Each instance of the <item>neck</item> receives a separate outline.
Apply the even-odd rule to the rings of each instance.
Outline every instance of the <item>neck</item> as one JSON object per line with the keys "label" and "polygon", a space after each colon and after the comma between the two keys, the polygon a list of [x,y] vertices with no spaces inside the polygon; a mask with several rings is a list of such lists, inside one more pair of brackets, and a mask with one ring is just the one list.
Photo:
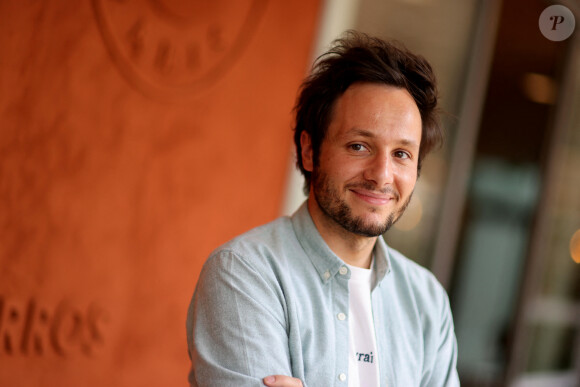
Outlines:
{"label": "neck", "polygon": [[308,209],[315,225],[324,240],[332,251],[347,264],[357,267],[369,269],[372,261],[372,253],[377,237],[369,237],[358,235],[346,230],[340,225],[326,215],[320,208],[311,194],[308,200]]}

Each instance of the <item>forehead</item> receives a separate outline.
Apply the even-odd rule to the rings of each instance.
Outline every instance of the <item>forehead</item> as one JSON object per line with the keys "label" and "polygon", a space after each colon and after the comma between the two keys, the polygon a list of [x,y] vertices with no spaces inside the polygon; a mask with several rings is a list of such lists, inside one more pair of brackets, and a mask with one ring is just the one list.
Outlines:
{"label": "forehead", "polygon": [[421,133],[421,118],[419,110],[413,98],[406,89],[382,84],[358,83],[350,86],[336,101],[328,130],[328,136],[337,136],[357,130],[361,130],[371,132],[378,136],[398,134],[410,137],[414,140],[420,139]]}

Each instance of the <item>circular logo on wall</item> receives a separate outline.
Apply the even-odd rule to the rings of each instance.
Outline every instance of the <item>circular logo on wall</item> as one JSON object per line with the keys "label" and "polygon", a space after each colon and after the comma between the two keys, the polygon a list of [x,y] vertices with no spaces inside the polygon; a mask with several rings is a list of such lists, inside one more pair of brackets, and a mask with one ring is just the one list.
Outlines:
{"label": "circular logo on wall", "polygon": [[554,41],[562,41],[571,36],[575,28],[575,19],[573,13],[567,7],[560,5],[553,5],[546,8],[541,14],[539,18],[539,27],[542,34],[548,39]]}
{"label": "circular logo on wall", "polygon": [[93,5],[100,30],[111,57],[123,75],[134,85],[145,93],[163,97],[178,96],[201,90],[218,80],[228,69],[232,67],[249,42],[264,12],[267,0],[241,0],[237,1],[219,0],[204,1],[186,0],[93,0]]}

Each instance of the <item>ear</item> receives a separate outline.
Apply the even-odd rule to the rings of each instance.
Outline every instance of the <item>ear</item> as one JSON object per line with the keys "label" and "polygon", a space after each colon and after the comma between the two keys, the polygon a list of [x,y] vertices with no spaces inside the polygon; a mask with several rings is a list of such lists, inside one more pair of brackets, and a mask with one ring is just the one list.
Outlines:
{"label": "ear", "polygon": [[309,172],[313,172],[313,153],[311,137],[306,131],[302,131],[300,139],[301,145],[301,152],[302,164],[305,170]]}

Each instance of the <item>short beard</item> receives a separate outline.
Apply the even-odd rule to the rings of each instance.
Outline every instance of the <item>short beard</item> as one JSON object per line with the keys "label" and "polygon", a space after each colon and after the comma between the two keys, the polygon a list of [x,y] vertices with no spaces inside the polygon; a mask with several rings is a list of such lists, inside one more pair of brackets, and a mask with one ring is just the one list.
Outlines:
{"label": "short beard", "polygon": [[[319,172],[316,167],[312,174],[313,193],[319,207],[323,213],[346,230],[355,234],[367,237],[376,237],[387,232],[400,217],[408,206],[412,196],[412,192],[399,209],[391,213],[383,223],[371,224],[366,224],[362,218],[353,216],[351,209],[344,201],[340,199],[339,193],[329,184],[327,175],[323,172]],[[363,183],[356,185],[372,191],[375,188],[367,184]],[[395,192],[395,200],[399,200],[400,196]]]}

